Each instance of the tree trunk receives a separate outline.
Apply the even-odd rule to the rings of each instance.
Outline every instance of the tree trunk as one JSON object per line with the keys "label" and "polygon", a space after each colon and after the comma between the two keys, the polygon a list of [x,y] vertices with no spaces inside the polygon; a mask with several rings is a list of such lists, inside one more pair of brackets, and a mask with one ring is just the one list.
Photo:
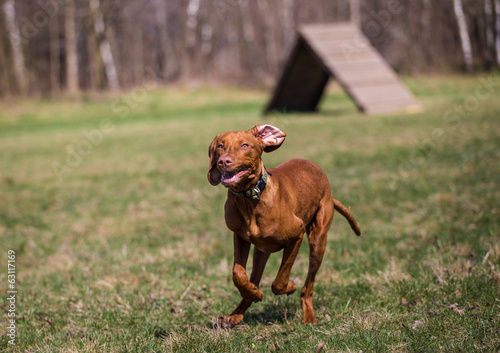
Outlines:
{"label": "tree trunk", "polygon": [[350,16],[351,22],[360,28],[361,28],[362,24],[361,23],[361,17],[360,0],[350,0]]}
{"label": "tree trunk", "polygon": [[496,18],[495,22],[496,42],[496,57],[497,63],[500,67],[500,0],[495,0],[495,8]]}
{"label": "tree trunk", "polygon": [[239,8],[239,19],[241,31],[242,35],[243,40],[239,39],[239,46],[241,63],[241,67],[245,73],[249,73],[253,76],[255,76],[256,66],[257,63],[254,56],[256,50],[255,47],[255,33],[250,12],[250,6],[248,0],[238,0]]}
{"label": "tree trunk", "polygon": [[264,20],[265,45],[266,59],[268,68],[270,72],[274,73],[276,72],[279,60],[278,50],[276,41],[275,30],[276,26],[273,25],[275,20],[272,13],[269,1],[271,0],[258,0],[257,4]]}
{"label": "tree trunk", "polygon": [[189,79],[193,78],[195,76],[195,72],[194,68],[195,64],[196,45],[197,39],[198,15],[199,10],[200,6],[200,0],[189,0],[187,11],[186,28],[186,32],[185,43],[187,51],[187,58],[183,65],[186,69],[186,74]]}
{"label": "tree trunk", "polygon": [[283,13],[283,26],[285,33],[284,37],[285,41],[285,44],[287,47],[292,45],[295,38],[295,30],[294,7],[294,0],[284,0]]}
{"label": "tree trunk", "polygon": [[102,69],[102,65],[99,52],[99,48],[94,27],[94,19],[92,11],[88,3],[89,15],[86,23],[87,33],[87,48],[89,64],[89,87],[91,91],[96,91],[103,87],[103,81],[101,75]]}
{"label": "tree trunk", "polygon": [[[132,59],[133,71],[133,85],[142,85],[144,78],[144,54],[145,50],[143,40],[143,34],[142,25],[144,22],[143,20],[142,22],[141,9],[138,7],[143,5],[140,3],[135,3],[134,6],[137,10],[137,14],[131,18],[131,25],[133,29],[132,40],[133,45],[134,49],[134,54]],[[138,21],[138,16],[141,21]]]}
{"label": "tree trunk", "polygon": [[196,44],[196,32],[198,24],[197,18],[200,6],[200,0],[189,0],[189,3],[187,9],[186,33],[186,44],[188,48],[193,48]]}
{"label": "tree trunk", "polygon": [[[0,50],[0,67],[3,67],[4,69],[0,74],[0,97],[1,97],[10,93],[8,82],[7,72],[6,72],[5,68],[7,68],[7,63],[6,56],[4,50]],[[2,47],[1,45],[3,44],[0,36],[0,47]]]}
{"label": "tree trunk", "polygon": [[420,46],[419,50],[422,50],[422,58],[424,58],[425,62],[430,63],[432,62],[432,49],[429,45],[432,41],[432,30],[433,32],[432,23],[432,14],[434,10],[433,7],[432,0],[423,0],[423,12],[420,18],[420,24],[421,28],[419,37],[420,39]]}
{"label": "tree trunk", "polygon": [[485,59],[487,67],[491,67],[494,60],[495,52],[495,31],[493,23],[493,0],[485,0],[484,8],[485,14],[485,24],[486,44],[487,48],[486,49]]}
{"label": "tree trunk", "polygon": [[249,0],[239,0],[239,6],[242,24],[243,34],[243,38],[249,47],[251,46],[255,40],[255,35],[250,13]]}
{"label": "tree trunk", "polygon": [[109,87],[112,91],[116,92],[120,90],[120,86],[114,59],[112,54],[111,47],[110,43],[106,35],[104,20],[100,5],[100,0],[90,0],[90,4],[91,10],[93,14],[94,20],[94,28],[98,39],[101,57],[104,65],[105,72]]}
{"label": "tree trunk", "polygon": [[[4,26],[0,25],[0,67],[4,68],[0,72],[0,97],[7,95],[12,94],[12,90],[9,84],[9,70],[8,59],[5,51],[6,45],[3,39],[7,37],[4,31]],[[3,23],[3,13],[0,12],[0,23]]]}
{"label": "tree trunk", "polygon": [[76,39],[75,16],[75,5],[74,0],[66,0],[65,22],[66,42],[66,76],[68,94],[71,96],[76,96],[79,92],[79,74],[78,65],[77,46]]}
{"label": "tree trunk", "polygon": [[177,77],[179,70],[179,62],[177,54],[171,39],[169,38],[168,25],[167,21],[168,17],[167,4],[166,0],[156,0],[156,18],[159,34],[159,66],[156,74],[163,80],[171,80]]}
{"label": "tree trunk", "polygon": [[473,59],[471,43],[468,31],[466,19],[463,8],[462,0],[454,0],[454,10],[458,25],[461,43],[462,51],[463,51],[465,67],[468,72],[473,72]]}
{"label": "tree trunk", "polygon": [[4,9],[6,25],[12,50],[14,72],[19,92],[23,95],[27,93],[28,85],[28,78],[22,46],[20,30],[16,22],[15,0],[6,0],[4,4]]}
{"label": "tree trunk", "polygon": [[60,51],[59,28],[59,17],[56,13],[51,19],[49,26],[50,48],[50,85],[51,93],[55,94],[59,93],[60,89]]}
{"label": "tree trunk", "polygon": [[[146,50],[143,38],[143,25],[148,22],[146,17],[151,13],[156,12],[154,8],[154,3],[145,8],[144,2],[133,0],[127,3],[122,13],[123,18],[123,22],[120,27],[124,29],[119,35],[129,38],[127,49],[120,54],[127,58],[125,65],[128,68],[121,73],[120,78],[123,86],[127,86],[132,87],[143,84],[145,68],[147,62],[150,67],[156,65],[155,58],[157,48]],[[107,30],[108,40],[114,44],[113,36],[108,25]],[[151,32],[151,38],[156,39],[156,33]],[[112,52],[116,52],[116,48],[112,48]],[[152,29],[154,26],[146,26]],[[146,38],[149,36],[146,32]]]}

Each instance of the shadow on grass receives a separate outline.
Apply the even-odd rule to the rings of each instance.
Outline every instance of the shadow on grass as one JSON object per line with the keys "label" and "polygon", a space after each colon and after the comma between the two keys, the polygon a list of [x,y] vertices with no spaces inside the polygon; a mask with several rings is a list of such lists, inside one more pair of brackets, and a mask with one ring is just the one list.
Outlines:
{"label": "shadow on grass", "polygon": [[297,313],[301,313],[300,291],[296,291],[293,295],[288,295],[276,296],[272,294],[267,296],[268,300],[267,302],[254,304],[245,315],[244,322],[248,324],[261,323],[283,323],[289,320],[296,319]]}
{"label": "shadow on grass", "polygon": [[[244,323],[251,326],[255,326],[261,324],[282,324],[289,320],[293,320],[296,316],[295,312],[294,314],[290,313],[287,307],[283,308],[271,307],[263,309],[259,311],[246,313],[242,323]],[[290,309],[293,311],[295,309],[293,305],[290,305]]]}
{"label": "shadow on grass", "polygon": [[[247,311],[241,324],[236,326],[245,326],[256,327],[260,325],[265,325],[274,324],[281,325],[289,321],[295,320],[300,306],[300,300],[296,303],[293,297],[282,300],[277,300],[264,306],[260,306],[259,304],[255,304]],[[187,326],[183,325],[174,327],[170,326],[154,326],[150,332],[155,338],[164,338],[169,336],[173,330],[178,333],[184,333],[193,330],[199,330],[206,331],[218,330],[217,324],[213,320],[201,326]]]}
{"label": "shadow on grass", "polygon": [[[290,320],[294,320],[297,315],[297,310],[300,306],[300,299],[297,303],[293,300],[298,298],[291,298],[261,305],[258,303],[251,306],[245,314],[241,324],[253,327],[261,325],[274,324],[283,324]],[[215,328],[213,323],[206,324],[206,328]]]}

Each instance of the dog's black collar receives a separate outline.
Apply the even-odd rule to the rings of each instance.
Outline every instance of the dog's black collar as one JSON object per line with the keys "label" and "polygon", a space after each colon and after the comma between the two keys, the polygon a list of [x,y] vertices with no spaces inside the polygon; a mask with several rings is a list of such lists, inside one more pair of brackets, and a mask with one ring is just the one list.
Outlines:
{"label": "dog's black collar", "polygon": [[243,192],[237,192],[231,189],[230,190],[233,194],[239,197],[246,198],[254,199],[255,200],[259,200],[261,195],[265,188],[267,183],[268,177],[268,173],[265,167],[264,166],[264,171],[257,184],[252,188]]}

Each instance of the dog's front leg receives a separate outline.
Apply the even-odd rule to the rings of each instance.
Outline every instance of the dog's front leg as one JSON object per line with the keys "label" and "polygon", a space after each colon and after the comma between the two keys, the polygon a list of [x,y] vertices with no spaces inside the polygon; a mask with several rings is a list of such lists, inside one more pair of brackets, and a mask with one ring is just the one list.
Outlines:
{"label": "dog's front leg", "polygon": [[220,317],[218,322],[220,327],[225,328],[230,328],[240,323],[246,310],[251,306],[252,302],[257,302],[262,300],[263,294],[258,288],[259,283],[266,263],[270,255],[257,249],[254,250],[253,263],[253,269],[251,277],[251,281],[249,281],[246,272],[246,265],[251,244],[234,233],[234,254],[233,277],[233,281],[243,298],[235,310],[228,316]]}
{"label": "dog's front leg", "polygon": [[262,300],[263,294],[257,287],[257,285],[249,281],[246,271],[246,267],[251,243],[243,239],[236,234],[234,234],[234,254],[233,277],[233,281],[235,285],[244,299],[250,302],[257,302]]}

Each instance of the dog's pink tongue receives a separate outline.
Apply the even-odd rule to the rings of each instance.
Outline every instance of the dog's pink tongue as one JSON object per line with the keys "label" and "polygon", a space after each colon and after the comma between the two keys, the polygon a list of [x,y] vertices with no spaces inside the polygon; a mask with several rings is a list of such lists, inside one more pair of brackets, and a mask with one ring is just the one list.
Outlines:
{"label": "dog's pink tongue", "polygon": [[232,179],[235,175],[235,173],[229,172],[224,172],[221,179],[222,181],[226,181]]}

